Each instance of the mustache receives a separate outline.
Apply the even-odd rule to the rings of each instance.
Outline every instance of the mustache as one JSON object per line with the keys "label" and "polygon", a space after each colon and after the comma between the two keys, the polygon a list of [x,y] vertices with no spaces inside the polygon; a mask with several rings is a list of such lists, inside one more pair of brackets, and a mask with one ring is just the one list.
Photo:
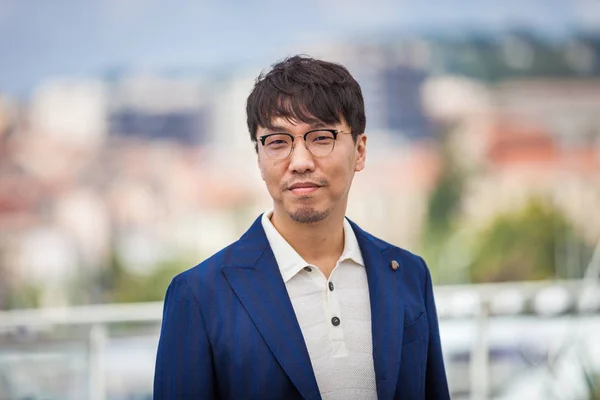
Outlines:
{"label": "mustache", "polygon": [[322,187],[328,186],[329,184],[327,180],[323,178],[313,178],[309,176],[304,176],[304,177],[291,180],[283,182],[281,185],[281,189],[282,191],[287,190],[293,185],[297,183],[306,182],[310,182]]}

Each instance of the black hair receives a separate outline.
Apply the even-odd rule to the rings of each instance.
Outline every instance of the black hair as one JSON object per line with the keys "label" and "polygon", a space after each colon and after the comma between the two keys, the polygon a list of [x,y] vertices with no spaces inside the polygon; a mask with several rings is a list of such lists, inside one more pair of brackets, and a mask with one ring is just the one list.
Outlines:
{"label": "black hair", "polygon": [[364,133],[366,122],[362,92],[358,83],[344,66],[301,55],[297,55],[275,63],[267,74],[262,73],[257,77],[254,87],[247,100],[247,123],[251,140],[256,143],[257,128],[261,126],[272,130],[272,122],[274,118],[281,117],[293,122],[302,122],[310,124],[320,123],[331,124],[341,122],[340,118],[344,119],[351,129],[353,139],[355,142],[359,134]]}

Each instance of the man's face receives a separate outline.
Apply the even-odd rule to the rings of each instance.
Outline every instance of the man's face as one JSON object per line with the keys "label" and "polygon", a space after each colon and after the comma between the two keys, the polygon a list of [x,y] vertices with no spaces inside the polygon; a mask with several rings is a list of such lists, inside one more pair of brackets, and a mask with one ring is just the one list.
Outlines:
{"label": "man's face", "polygon": [[307,132],[316,128],[334,129],[346,132],[351,130],[345,121],[338,124],[323,126],[315,126],[305,123],[293,123],[283,118],[276,118],[272,124],[277,129],[271,130],[259,126],[257,130],[257,139],[267,134],[284,132],[295,136],[293,152],[286,158],[278,160],[268,156],[262,144],[258,142],[258,164],[261,171],[261,175],[274,202],[274,211],[276,215],[286,216],[297,222],[304,223],[312,223],[323,220],[333,213],[345,215],[348,195],[354,174],[364,168],[366,152],[366,135],[360,134],[355,144],[349,133],[339,133],[333,150],[329,155],[322,157],[315,157],[308,150],[301,136]]}

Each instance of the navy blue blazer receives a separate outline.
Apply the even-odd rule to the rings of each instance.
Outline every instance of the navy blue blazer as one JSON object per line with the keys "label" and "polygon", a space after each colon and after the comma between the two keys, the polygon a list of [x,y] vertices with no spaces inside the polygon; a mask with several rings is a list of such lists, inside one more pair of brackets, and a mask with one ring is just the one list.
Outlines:
{"label": "navy blue blazer", "polygon": [[[154,379],[154,400],[213,399],[321,399],[307,349],[281,274],[265,234],[259,217],[240,239],[197,266],[175,277],[167,290]],[[378,399],[450,399],[443,360],[430,274],[423,260],[418,256],[373,237],[351,222],[365,262],[370,296],[372,319],[373,356]],[[396,271],[390,267],[394,259],[401,265]]]}

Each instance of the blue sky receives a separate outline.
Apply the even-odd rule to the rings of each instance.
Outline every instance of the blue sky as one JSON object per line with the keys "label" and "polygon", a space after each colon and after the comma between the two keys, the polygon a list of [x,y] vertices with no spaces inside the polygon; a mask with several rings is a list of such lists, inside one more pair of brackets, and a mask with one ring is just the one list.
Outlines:
{"label": "blue sky", "polygon": [[308,0],[301,2],[287,2],[271,0],[242,1],[238,0],[210,1],[170,0],[0,0],[0,92],[22,97],[44,80],[53,77],[98,75],[115,68],[138,70],[214,69],[219,67],[271,62],[286,55],[285,49],[321,41],[375,35],[379,32],[426,31],[459,32],[467,28],[493,30],[526,26],[547,34],[560,34],[576,27],[592,28],[600,27],[600,0],[567,1],[563,0],[507,0],[503,1],[447,0],[442,1],[426,0],[370,0],[367,7],[367,0]]}

